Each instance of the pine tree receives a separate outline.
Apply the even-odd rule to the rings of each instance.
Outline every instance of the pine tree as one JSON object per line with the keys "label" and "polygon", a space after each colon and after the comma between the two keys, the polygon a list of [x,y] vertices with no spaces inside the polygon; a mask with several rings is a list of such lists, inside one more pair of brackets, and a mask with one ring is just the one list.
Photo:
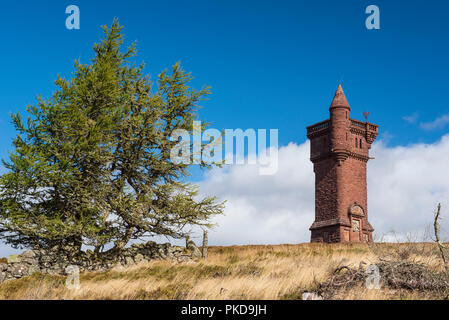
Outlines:
{"label": "pine tree", "polygon": [[[130,61],[136,54],[136,43],[123,50],[122,28],[115,19],[110,28],[103,27],[105,36],[101,42],[94,45],[94,58],[87,65],[75,60],[75,69],[71,81],[59,77],[55,82],[58,88],[50,99],[39,98],[35,106],[27,106],[28,118],[25,122],[18,113],[12,115],[12,121],[18,133],[13,142],[15,151],[10,154],[10,160],[2,163],[9,170],[0,177],[0,239],[14,247],[51,246],[71,247],[79,251],[83,245],[94,247],[97,253],[118,252],[132,240],[147,236],[160,235],[176,238],[187,237],[187,226],[211,226],[211,217],[222,213],[224,205],[209,197],[199,199],[197,187],[185,181],[190,164],[175,163],[170,160],[170,151],[176,142],[169,138],[175,129],[191,130],[193,121],[198,117],[199,102],[209,94],[209,88],[194,90],[188,86],[192,77],[177,64],[159,75],[157,85],[153,85],[149,77],[143,74],[144,64],[137,66]],[[203,163],[203,167],[211,166]]]}

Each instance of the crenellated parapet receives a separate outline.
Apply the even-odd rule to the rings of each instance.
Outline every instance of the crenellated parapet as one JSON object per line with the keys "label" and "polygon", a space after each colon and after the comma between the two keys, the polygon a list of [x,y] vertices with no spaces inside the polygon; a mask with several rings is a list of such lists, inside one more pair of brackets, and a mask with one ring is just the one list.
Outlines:
{"label": "crenellated parapet", "polygon": [[330,125],[330,121],[328,118],[327,120],[320,122],[306,128],[307,130],[307,136],[310,140],[311,139],[318,136],[328,134],[329,132]]}
{"label": "crenellated parapet", "polygon": [[378,135],[378,125],[373,124],[368,122],[364,122],[352,119],[350,119],[350,132],[354,134],[357,134],[364,137],[367,143],[371,145],[377,137]]}

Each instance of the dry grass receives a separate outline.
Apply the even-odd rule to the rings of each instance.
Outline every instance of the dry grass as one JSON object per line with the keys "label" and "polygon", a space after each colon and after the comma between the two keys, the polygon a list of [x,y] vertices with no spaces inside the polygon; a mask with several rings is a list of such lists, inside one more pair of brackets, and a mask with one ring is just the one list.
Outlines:
{"label": "dry grass", "polygon": [[[66,277],[35,274],[26,278],[6,282],[0,285],[0,299],[300,299],[302,291],[315,291],[319,283],[324,282],[335,268],[343,264],[357,268],[362,260],[367,264],[377,263],[379,257],[396,256],[406,260],[418,261],[427,265],[432,269],[441,269],[441,262],[433,244],[421,244],[378,244],[371,246],[360,244],[305,244],[293,245],[210,247],[208,260],[188,263],[179,263],[164,261],[155,261],[128,268],[117,268],[107,272],[87,273],[82,274],[80,280],[81,287],[77,290],[68,290],[65,285]],[[368,290],[363,285],[340,293],[336,298],[341,299],[427,299],[432,297],[424,293],[389,290],[385,288]]]}

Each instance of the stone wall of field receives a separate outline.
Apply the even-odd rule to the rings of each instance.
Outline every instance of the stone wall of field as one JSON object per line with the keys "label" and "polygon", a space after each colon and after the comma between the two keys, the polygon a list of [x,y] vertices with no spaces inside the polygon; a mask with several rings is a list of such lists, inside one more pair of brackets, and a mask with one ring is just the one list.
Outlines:
{"label": "stone wall of field", "polygon": [[0,283],[7,280],[16,279],[36,273],[66,275],[75,267],[79,268],[79,272],[88,271],[105,271],[119,265],[128,266],[147,261],[156,260],[173,260],[181,262],[190,260],[201,257],[201,253],[192,240],[186,240],[186,247],[178,246],[174,246],[169,243],[161,244],[152,241],[140,244],[134,244],[128,248],[123,249],[119,255],[109,255],[105,254],[98,256],[89,250],[81,253],[71,251],[69,247],[64,248],[56,247],[49,249],[40,249],[28,250],[19,255],[12,255],[5,261],[0,261]]}

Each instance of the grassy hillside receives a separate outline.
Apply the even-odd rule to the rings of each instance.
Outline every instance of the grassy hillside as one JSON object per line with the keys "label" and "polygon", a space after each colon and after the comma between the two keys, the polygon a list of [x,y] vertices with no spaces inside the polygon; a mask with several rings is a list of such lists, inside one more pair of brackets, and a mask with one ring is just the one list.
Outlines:
{"label": "grassy hillside", "polygon": [[[444,269],[436,245],[429,243],[416,244],[377,244],[369,246],[362,244],[312,244],[261,246],[209,247],[209,258],[205,261],[182,263],[163,261],[155,261],[126,268],[118,267],[107,272],[87,273],[81,274],[79,290],[68,290],[65,285],[66,277],[35,274],[26,278],[6,282],[0,285],[0,299],[300,299],[303,291],[315,291],[319,289],[319,284],[329,280],[339,266],[347,266],[356,270],[362,261],[364,268],[381,260],[407,261],[425,266],[431,272],[440,272]],[[348,286],[337,286],[332,294],[331,299],[418,299],[445,298],[440,293],[423,290],[411,290],[406,288],[395,288],[383,282],[380,289],[367,289],[363,280]]]}

